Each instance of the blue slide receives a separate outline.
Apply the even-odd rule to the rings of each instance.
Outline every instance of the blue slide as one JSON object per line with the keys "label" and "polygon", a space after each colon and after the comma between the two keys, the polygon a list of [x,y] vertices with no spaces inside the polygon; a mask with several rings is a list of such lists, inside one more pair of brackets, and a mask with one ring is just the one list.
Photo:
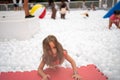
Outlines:
{"label": "blue slide", "polygon": [[113,14],[115,10],[120,10],[120,1],[114,5],[103,17],[104,18],[108,18]]}

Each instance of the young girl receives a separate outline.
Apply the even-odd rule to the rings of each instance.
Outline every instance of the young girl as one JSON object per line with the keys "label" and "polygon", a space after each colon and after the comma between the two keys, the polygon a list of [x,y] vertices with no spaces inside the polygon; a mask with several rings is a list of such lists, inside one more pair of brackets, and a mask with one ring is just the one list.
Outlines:
{"label": "young girl", "polygon": [[55,36],[51,35],[47,36],[43,41],[43,53],[42,60],[38,68],[38,72],[39,74],[42,78],[42,80],[49,80],[50,79],[50,75],[49,74],[45,74],[43,70],[43,69],[45,65],[45,64],[50,67],[53,68],[54,68],[63,63],[64,59],[65,59],[70,62],[73,69],[73,74],[72,78],[74,78],[76,80],[80,80],[80,77],[77,71],[76,65],[74,60],[68,55],[67,51],[63,49],[62,45],[58,42]]}
{"label": "young girl", "polygon": [[52,13],[51,16],[52,19],[56,19],[57,9],[56,10],[56,5],[54,1],[55,0],[48,0],[48,3],[51,8]]}
{"label": "young girl", "polygon": [[63,1],[65,0],[62,0],[61,3],[60,9],[61,19],[65,19],[66,11],[67,13],[68,8],[65,2]]}
{"label": "young girl", "polygon": [[113,15],[111,17],[110,15],[109,22],[109,30],[111,28],[113,23],[118,27],[116,28],[119,28],[120,30],[120,10],[115,10]]}

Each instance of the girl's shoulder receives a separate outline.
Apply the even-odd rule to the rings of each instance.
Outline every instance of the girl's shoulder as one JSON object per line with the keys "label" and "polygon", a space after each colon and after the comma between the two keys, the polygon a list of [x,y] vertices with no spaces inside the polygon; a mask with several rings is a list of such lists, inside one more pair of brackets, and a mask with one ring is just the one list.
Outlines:
{"label": "girl's shoulder", "polygon": [[116,18],[114,14],[113,13],[110,17],[111,20],[117,19]]}

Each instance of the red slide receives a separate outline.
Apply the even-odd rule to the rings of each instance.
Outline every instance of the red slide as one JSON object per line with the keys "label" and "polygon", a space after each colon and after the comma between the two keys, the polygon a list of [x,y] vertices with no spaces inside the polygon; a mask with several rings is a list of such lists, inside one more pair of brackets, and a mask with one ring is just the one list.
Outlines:
{"label": "red slide", "polygon": [[[32,71],[16,72],[0,72],[0,80],[41,80],[41,78],[38,74],[36,70],[32,70]],[[80,66],[82,67],[78,68],[78,72],[82,78],[82,80],[107,80],[108,78],[101,72],[100,71],[94,64],[92,64],[85,66]],[[50,75],[52,77],[48,80],[74,80],[72,77],[72,70],[71,68],[67,68],[59,67],[60,68],[52,69],[48,68],[44,70],[45,72],[46,73]]]}

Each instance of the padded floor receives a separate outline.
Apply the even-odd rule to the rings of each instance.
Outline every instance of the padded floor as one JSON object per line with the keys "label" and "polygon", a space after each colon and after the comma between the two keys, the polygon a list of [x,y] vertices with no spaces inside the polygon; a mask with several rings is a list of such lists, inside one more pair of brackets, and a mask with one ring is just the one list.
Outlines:
{"label": "padded floor", "polygon": [[[42,79],[38,74],[36,70],[32,70],[32,71],[17,72],[1,72],[0,75],[0,80],[40,80]],[[82,78],[82,80],[107,80],[107,77],[101,72],[100,71],[94,64],[92,64],[85,66],[80,66],[82,67],[78,68],[78,72]],[[74,80],[72,77],[72,69],[70,68],[59,67],[55,69],[48,68],[44,70],[45,72],[46,73],[50,75],[51,76],[50,80]]]}

